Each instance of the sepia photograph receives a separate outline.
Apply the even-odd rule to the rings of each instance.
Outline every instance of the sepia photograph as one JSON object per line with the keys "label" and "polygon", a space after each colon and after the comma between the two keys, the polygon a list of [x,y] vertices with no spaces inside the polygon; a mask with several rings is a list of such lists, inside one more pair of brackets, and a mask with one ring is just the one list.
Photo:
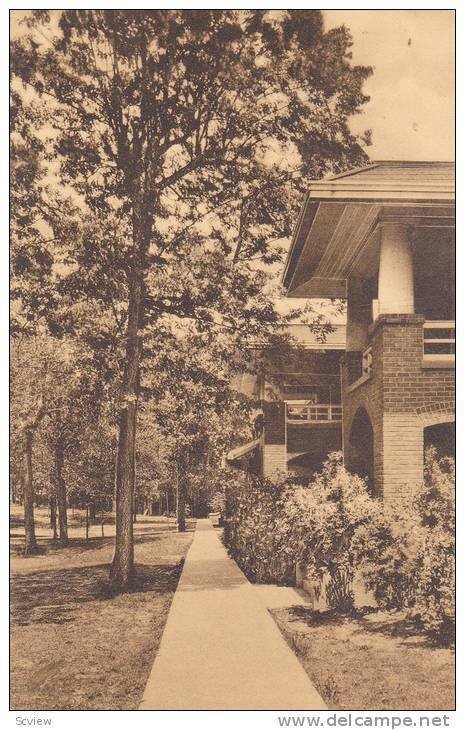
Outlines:
{"label": "sepia photograph", "polygon": [[455,647],[455,377],[455,9],[299,9],[9,9],[10,436],[9,461],[10,591],[10,708],[17,720],[60,711],[276,711],[276,728],[322,717],[321,728],[375,710],[407,726],[448,727],[456,706]]}

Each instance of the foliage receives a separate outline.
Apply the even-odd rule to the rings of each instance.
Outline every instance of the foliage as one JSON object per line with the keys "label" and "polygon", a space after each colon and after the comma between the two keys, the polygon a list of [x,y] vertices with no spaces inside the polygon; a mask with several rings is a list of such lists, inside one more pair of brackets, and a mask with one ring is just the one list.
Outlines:
{"label": "foliage", "polygon": [[384,519],[371,529],[370,550],[363,551],[362,564],[367,586],[374,591],[378,603],[384,607],[394,609],[406,609],[432,637],[442,643],[450,643],[454,638],[455,548],[455,464],[451,458],[438,459],[434,448],[429,448],[425,455],[424,483],[410,504],[384,508]]}
{"label": "foliage", "polygon": [[270,478],[263,478],[232,472],[226,486],[226,509],[224,539],[230,553],[250,580],[257,582],[275,582],[279,584],[292,584],[294,576],[295,552],[292,536],[292,527],[283,517],[287,497],[292,486],[290,480],[283,474]]}
{"label": "foliage", "polygon": [[407,609],[423,629],[439,642],[448,643],[453,640],[454,624],[454,494],[455,472],[453,460],[446,458],[438,460],[434,450],[426,452],[424,484],[410,503],[387,505],[369,496],[364,480],[345,471],[339,454],[331,454],[321,470],[306,487],[293,483],[289,477],[278,475],[272,479],[249,478],[228,480],[227,491],[225,541],[231,553],[251,580],[262,582],[292,583],[295,564],[303,564],[309,578],[318,583],[329,576],[326,594],[329,605],[341,613],[353,609],[352,582],[356,571],[360,571],[367,588],[372,591],[380,607],[397,610]]}
{"label": "foliage", "polygon": [[226,497],[224,491],[217,491],[212,496],[209,501],[209,505],[211,512],[216,513],[224,514],[226,503]]}
{"label": "foliage", "polygon": [[306,565],[308,576],[320,582],[326,573],[329,577],[329,583],[327,589],[327,597],[331,606],[340,610],[350,610],[353,605],[352,585],[357,559],[357,539],[359,531],[373,520],[378,506],[369,496],[363,479],[346,471],[342,461],[342,454],[336,452],[329,455],[320,473],[315,476],[307,488],[301,487],[295,490],[286,505],[286,518],[293,526],[297,561]]}
{"label": "foliage", "polygon": [[[306,488],[293,483],[292,479],[280,477],[275,480],[257,480],[242,491],[240,501],[232,506],[233,513],[228,514],[227,543],[243,564],[253,561],[251,573],[256,580],[272,579],[281,582],[291,582],[296,563],[305,565],[308,577],[320,583],[326,573],[330,578],[327,593],[330,604],[342,611],[349,610],[353,604],[352,583],[358,555],[357,534],[373,517],[379,507],[368,495],[365,483],[360,477],[349,474],[342,465],[342,457],[338,452],[329,456],[321,471]],[[248,550],[247,559],[241,555],[243,549]]]}
{"label": "foliage", "polygon": [[70,503],[74,505],[83,507],[88,504],[92,505],[93,509],[107,509],[113,497],[114,489],[114,473],[116,453],[116,429],[109,421],[105,414],[101,414],[98,420],[94,421],[91,427],[86,429],[83,422],[83,431],[75,449],[68,451],[64,469],[64,476]]}
{"label": "foliage", "polygon": [[33,336],[19,334],[13,338],[11,366],[12,386],[12,455],[17,469],[21,459],[21,426],[30,413],[36,411],[40,402],[44,415],[35,435],[33,451],[35,495],[45,498],[53,497],[58,455],[62,460],[63,475],[71,498],[82,502],[100,495],[108,495],[113,490],[113,478],[115,434],[111,432],[111,414],[108,407],[111,398],[100,377],[92,353],[68,338],[59,340],[41,332]]}

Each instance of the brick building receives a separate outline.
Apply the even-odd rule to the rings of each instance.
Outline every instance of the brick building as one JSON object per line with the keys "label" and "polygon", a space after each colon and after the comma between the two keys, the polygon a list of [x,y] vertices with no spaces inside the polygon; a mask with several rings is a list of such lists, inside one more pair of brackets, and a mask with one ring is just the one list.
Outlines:
{"label": "brick building", "polygon": [[374,495],[393,500],[415,488],[422,480],[424,445],[435,444],[444,454],[453,452],[455,337],[454,289],[455,228],[454,167],[452,163],[418,162],[375,162],[368,166],[313,183],[296,227],[283,278],[289,297],[339,297],[347,299],[346,350],[341,365],[344,458],[348,468],[367,476]]}
{"label": "brick building", "polygon": [[229,463],[244,467],[267,476],[277,471],[284,471],[308,477],[319,468],[329,452],[340,449],[342,444],[342,416],[339,362],[345,346],[345,325],[335,325],[322,344],[307,326],[296,324],[288,328],[296,344],[291,353],[282,354],[275,352],[265,358],[263,374],[241,376],[233,385],[243,393],[254,399],[257,405],[257,428],[256,439],[231,451],[226,458]]}

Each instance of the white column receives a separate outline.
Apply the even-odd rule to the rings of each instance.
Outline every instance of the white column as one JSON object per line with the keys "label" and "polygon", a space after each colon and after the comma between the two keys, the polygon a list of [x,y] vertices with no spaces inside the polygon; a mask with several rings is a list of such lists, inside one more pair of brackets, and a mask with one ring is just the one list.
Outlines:
{"label": "white column", "polygon": [[379,314],[407,314],[414,313],[414,286],[412,249],[409,236],[409,228],[404,224],[385,222],[381,224],[381,241],[378,286]]}

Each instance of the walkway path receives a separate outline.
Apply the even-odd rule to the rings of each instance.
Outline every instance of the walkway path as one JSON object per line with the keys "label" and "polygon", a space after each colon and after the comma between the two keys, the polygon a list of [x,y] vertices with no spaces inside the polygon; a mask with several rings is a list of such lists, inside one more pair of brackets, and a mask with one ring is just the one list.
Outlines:
{"label": "walkway path", "polygon": [[214,529],[207,520],[198,520],[196,531],[169,614],[159,650],[148,681],[140,709],[202,710],[215,709],[305,710],[326,708],[301,665],[282,637],[275,623],[257,593],[227,553]]}

